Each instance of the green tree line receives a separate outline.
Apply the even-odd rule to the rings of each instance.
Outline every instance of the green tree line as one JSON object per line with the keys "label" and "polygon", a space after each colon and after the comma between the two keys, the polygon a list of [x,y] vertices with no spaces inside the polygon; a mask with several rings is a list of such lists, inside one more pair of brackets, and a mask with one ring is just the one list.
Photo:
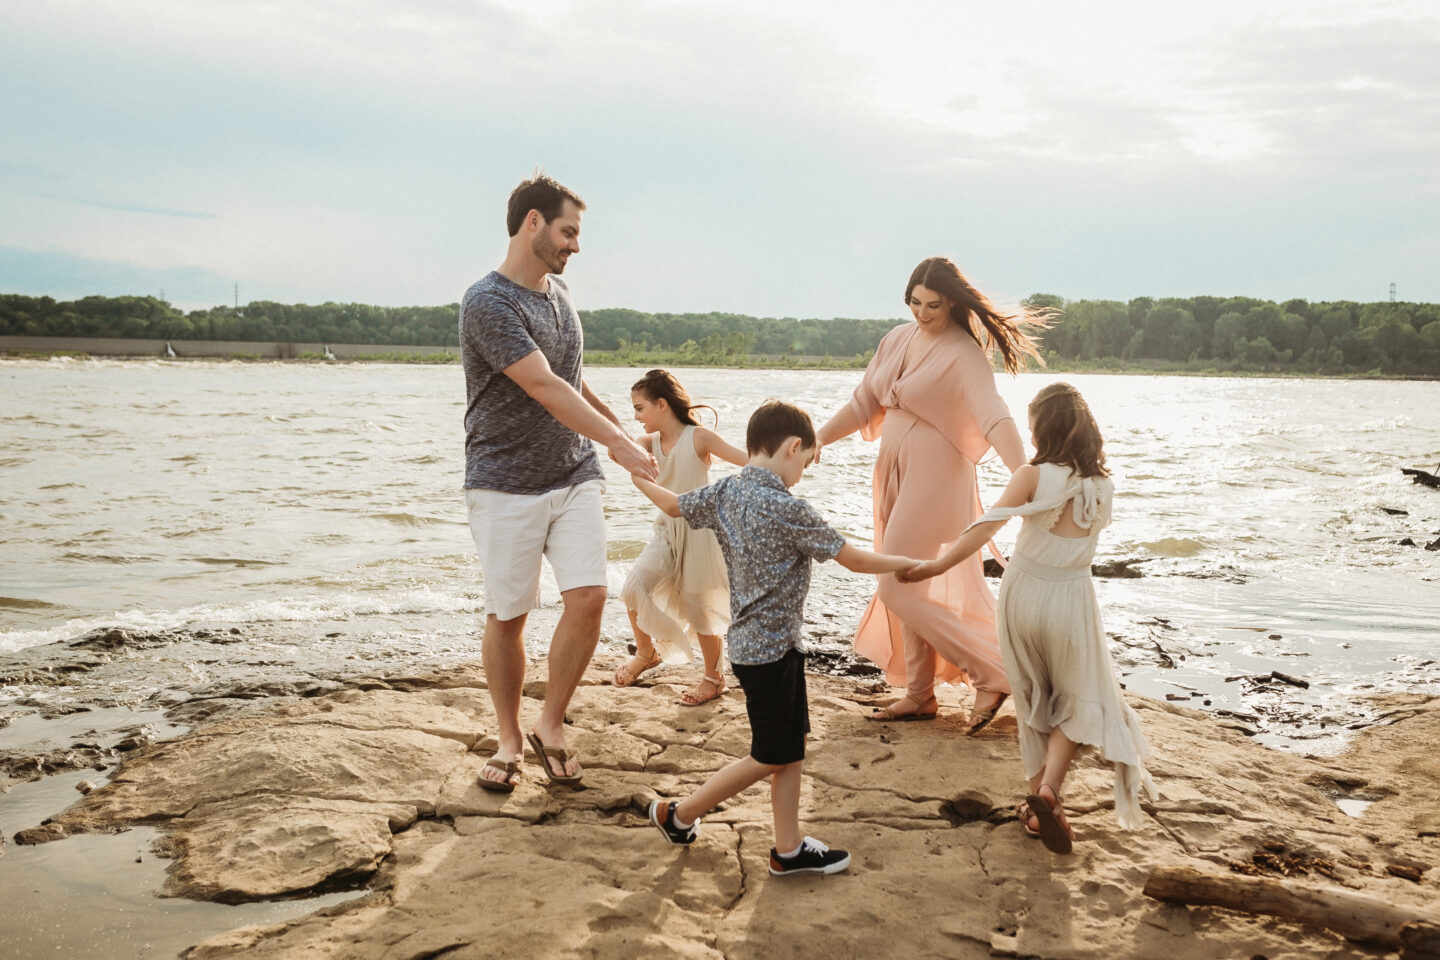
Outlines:
{"label": "green tree line", "polygon": [[[1440,376],[1440,304],[1272,301],[1241,297],[1136,298],[1129,301],[1067,300],[1052,294],[1035,294],[1026,303],[1053,311],[1056,323],[1040,336],[1046,361],[1059,369],[1116,366],[1158,369]],[[237,309],[224,306],[185,312],[155,297],[87,297],[73,301],[0,294],[0,335],[457,346],[457,304],[425,307],[384,307],[361,304],[284,304],[256,301]],[[602,308],[582,312],[587,349],[635,356],[663,354],[700,361],[758,355],[854,357],[868,355],[897,320],[763,318],[730,313],[678,314]]]}
{"label": "green tree line", "polygon": [[1191,368],[1314,373],[1375,373],[1406,376],[1440,376],[1440,304],[1397,302],[1360,303],[1345,301],[1311,303],[1297,298],[1282,303],[1243,297],[1136,298],[1128,302],[1092,300],[1070,301],[1051,295],[1035,295],[1026,302],[1058,311],[1058,322],[1043,335],[1046,360],[1064,367],[1069,362],[1145,361]]}

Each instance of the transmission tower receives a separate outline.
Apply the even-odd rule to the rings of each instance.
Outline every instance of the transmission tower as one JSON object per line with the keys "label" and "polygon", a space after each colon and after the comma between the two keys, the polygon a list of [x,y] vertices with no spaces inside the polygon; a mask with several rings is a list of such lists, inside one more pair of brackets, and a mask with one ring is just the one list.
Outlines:
{"label": "transmission tower", "polygon": [[1389,286],[1389,299],[1391,303],[1396,302],[1396,282],[1391,282]]}

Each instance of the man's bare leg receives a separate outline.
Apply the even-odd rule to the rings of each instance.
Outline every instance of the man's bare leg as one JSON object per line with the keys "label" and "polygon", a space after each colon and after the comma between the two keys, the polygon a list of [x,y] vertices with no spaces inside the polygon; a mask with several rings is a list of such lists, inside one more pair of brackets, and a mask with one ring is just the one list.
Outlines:
{"label": "man's bare leg", "polygon": [[[502,762],[518,760],[523,756],[523,742],[519,715],[526,665],[523,634],[528,613],[513,619],[501,622],[495,615],[487,615],[482,643],[482,661],[488,690],[497,719],[498,731],[498,746],[494,758]],[[482,777],[497,782],[506,780],[503,771],[488,767],[482,770]]]}
{"label": "man's bare leg", "polygon": [[[545,700],[541,716],[534,730],[546,747],[565,748],[564,718],[570,700],[591,660],[599,635],[606,593],[605,586],[577,587],[562,593],[564,611],[553,636],[548,657],[549,674]],[[563,771],[552,763],[552,771],[565,776],[573,776],[579,769],[578,762],[572,756]]]}

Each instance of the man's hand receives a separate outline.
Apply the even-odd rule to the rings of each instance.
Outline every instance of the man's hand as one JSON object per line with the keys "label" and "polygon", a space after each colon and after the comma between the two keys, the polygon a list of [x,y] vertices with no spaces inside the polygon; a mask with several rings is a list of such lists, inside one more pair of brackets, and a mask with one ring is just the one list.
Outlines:
{"label": "man's hand", "polygon": [[653,456],[627,436],[607,448],[611,459],[623,467],[634,476],[653,481],[658,480],[658,470]]}

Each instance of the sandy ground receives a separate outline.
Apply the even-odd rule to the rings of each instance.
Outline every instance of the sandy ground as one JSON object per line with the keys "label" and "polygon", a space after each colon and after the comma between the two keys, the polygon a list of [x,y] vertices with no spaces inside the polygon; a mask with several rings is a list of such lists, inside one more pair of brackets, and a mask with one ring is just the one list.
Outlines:
{"label": "sandy ground", "polygon": [[[1023,835],[1010,810],[1024,789],[1010,710],[975,739],[959,735],[965,707],[951,693],[934,723],[873,724],[863,718],[878,689],[858,679],[811,676],[813,736],[801,804],[807,832],[854,854],[851,870],[832,877],[771,878],[764,869],[771,840],[768,788],[758,785],[705,818],[702,838],[690,849],[668,846],[644,817],[650,798],[682,794],[749,747],[743,700],[738,689],[699,709],[675,704],[690,672],[658,671],[627,690],[608,685],[614,663],[597,659],[571,705],[571,746],[587,766],[583,788],[547,787],[532,756],[519,789],[507,796],[483,792],[474,782],[494,742],[492,713],[478,666],[408,677],[354,678],[319,690],[191,699],[170,706],[163,721],[190,729],[172,739],[128,744],[118,769],[90,774],[99,787],[43,824],[39,812],[86,774],[77,764],[30,804],[38,820],[13,833],[0,865],[111,840],[113,850],[85,849],[97,871],[140,860],[168,900],[135,894],[128,922],[148,926],[147,951],[94,948],[93,956],[169,955],[186,944],[188,957],[706,957],[912,957],[1321,958],[1398,956],[1315,927],[1218,908],[1165,905],[1140,892],[1156,868],[1187,865],[1225,876],[1239,869],[1309,888],[1350,890],[1435,917],[1440,911],[1440,808],[1433,799],[1439,775],[1440,699],[1400,695],[1376,705],[1385,717],[1336,757],[1306,757],[1261,747],[1211,715],[1131,695],[1155,754],[1151,767],[1163,795],[1142,830],[1122,832],[1113,820],[1110,769],[1091,756],[1079,760],[1065,791],[1078,842],[1074,854],[1059,858]],[[545,683],[531,680],[523,715],[537,716]],[[28,941],[53,946],[37,906]],[[5,769],[12,781],[27,778],[21,757],[9,756]],[[97,766],[115,754],[115,744],[96,742]]]}

